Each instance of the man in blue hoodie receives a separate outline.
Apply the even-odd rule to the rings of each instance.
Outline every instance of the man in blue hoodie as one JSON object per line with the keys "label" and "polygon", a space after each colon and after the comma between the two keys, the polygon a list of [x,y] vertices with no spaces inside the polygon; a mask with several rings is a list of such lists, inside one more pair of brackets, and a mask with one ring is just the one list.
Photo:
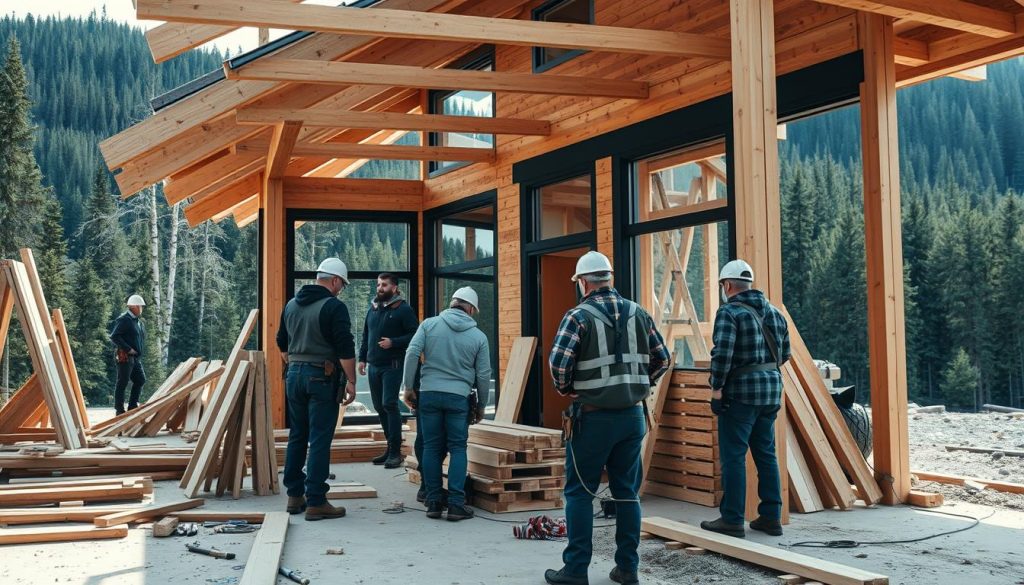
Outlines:
{"label": "man in blue hoodie", "polygon": [[721,517],[717,520],[700,522],[703,529],[741,538],[745,536],[746,454],[749,448],[758,472],[759,517],[750,523],[750,528],[776,536],[782,536],[781,519],[782,502],[779,471],[776,453],[774,423],[782,401],[782,381],[779,369],[790,357],[788,326],[782,314],[768,302],[763,292],[752,288],[754,279],[753,269],[744,260],[733,260],[723,267],[720,274],[722,304],[715,317],[711,358],[712,410],[718,417],[719,455],[722,472],[723,497],[720,504]]}
{"label": "man in blue hoodie", "polygon": [[406,348],[417,328],[418,322],[414,311],[399,290],[397,277],[390,273],[381,273],[377,279],[376,296],[368,310],[365,318],[358,360],[358,370],[360,375],[368,376],[371,398],[387,440],[387,451],[371,461],[376,465],[383,465],[387,470],[401,466],[402,420],[399,405],[399,395]]}
{"label": "man in blue hoodie", "polygon": [[[473,517],[473,511],[465,505],[465,481],[468,464],[467,459],[468,426],[481,420],[488,397],[491,373],[488,342],[484,333],[478,329],[473,316],[479,311],[478,296],[471,287],[462,287],[454,293],[450,307],[437,316],[423,321],[410,342],[405,359],[403,385],[407,390],[412,388],[420,358],[424,358],[420,373],[420,387],[417,397],[424,443],[422,467],[426,486],[427,518],[438,519],[442,514],[442,462],[446,445],[449,454],[448,509],[446,520],[457,521]],[[478,397],[476,411],[470,412],[470,394],[475,387]]]}
{"label": "man in blue hoodie", "polygon": [[349,312],[345,304],[336,298],[348,284],[348,269],[339,258],[328,258],[318,266],[316,284],[304,285],[285,306],[276,339],[277,344],[288,364],[286,384],[289,430],[283,481],[288,494],[287,512],[296,514],[305,510],[305,520],[310,521],[344,517],[346,508],[332,506],[327,500],[330,451],[339,414],[339,403],[349,405],[355,398],[355,349]]}

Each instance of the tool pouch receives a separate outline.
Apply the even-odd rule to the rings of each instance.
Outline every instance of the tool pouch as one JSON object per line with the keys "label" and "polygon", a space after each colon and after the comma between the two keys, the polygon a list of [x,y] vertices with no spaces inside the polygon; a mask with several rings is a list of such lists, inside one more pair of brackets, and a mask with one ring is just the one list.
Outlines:
{"label": "tool pouch", "polygon": [[473,425],[476,421],[476,414],[479,407],[479,399],[475,390],[472,390],[467,398],[469,407],[468,420],[468,424]]}
{"label": "tool pouch", "polygon": [[561,412],[562,435],[563,441],[567,442],[572,440],[574,429],[579,415],[581,411],[579,406],[575,402]]}
{"label": "tool pouch", "polygon": [[117,363],[127,363],[129,359],[129,355],[128,352],[122,349],[118,348],[116,351],[115,358]]}
{"label": "tool pouch", "polygon": [[342,369],[333,360],[325,360],[323,365],[325,377],[328,379],[335,393],[337,402],[340,404],[344,402],[345,396],[343,391],[345,387],[344,377]]}

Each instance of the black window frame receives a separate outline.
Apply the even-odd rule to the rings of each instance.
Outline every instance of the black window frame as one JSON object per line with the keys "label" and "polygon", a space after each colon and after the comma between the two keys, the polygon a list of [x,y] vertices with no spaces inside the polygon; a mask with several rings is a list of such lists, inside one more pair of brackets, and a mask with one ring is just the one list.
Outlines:
{"label": "black window frame", "polygon": [[[495,71],[495,54],[493,45],[484,45],[461,58],[451,65],[449,69],[476,70],[481,70],[488,65]],[[469,161],[454,161],[450,164],[442,166],[440,161],[427,161],[427,178],[433,178],[475,163]],[[443,112],[443,108],[438,107],[445,99],[464,90],[429,90],[427,104],[428,114],[439,114]],[[428,146],[440,146],[442,132],[428,132],[426,137]],[[496,97],[495,92],[491,92],[492,100],[492,119],[496,114]],[[496,140],[493,140],[491,148],[495,147]]]}
{"label": "black window frame", "polygon": [[[294,225],[296,221],[314,221],[356,223],[403,223],[409,226],[408,257],[409,262],[407,271],[385,270],[376,271],[356,270],[349,270],[349,280],[376,280],[380,272],[389,272],[398,278],[409,282],[409,290],[405,291],[407,302],[415,309],[418,305],[419,280],[416,264],[419,252],[419,220],[417,212],[388,211],[344,211],[313,209],[288,208],[285,212],[286,241],[285,304],[294,297],[294,284],[296,280],[316,279],[316,271],[295,270],[295,232]],[[375,414],[346,414],[341,425],[379,424],[379,416]],[[357,357],[362,332],[353,331]],[[412,415],[403,414],[403,418],[408,418]],[[285,408],[287,413],[287,402]]]}
{"label": "black window frame", "polygon": [[[544,57],[547,47],[536,46],[532,47],[531,56],[532,73],[539,73],[548,71],[588,52],[583,49],[577,49],[571,50],[560,56],[545,62]],[[589,24],[595,24],[595,0],[548,0],[531,11],[531,21],[542,21],[542,17],[546,14],[571,2],[578,1],[588,1]]]}
{"label": "black window frame", "polygon": [[[423,214],[423,236],[424,304],[423,319],[439,314],[440,299],[438,293],[439,279],[459,280],[493,283],[493,305],[495,309],[494,322],[495,340],[489,340],[492,376],[495,381],[494,402],[497,406],[501,391],[499,319],[498,257],[497,190],[494,189],[447,204],[425,210]],[[437,255],[437,248],[440,242],[439,226],[450,216],[488,206],[492,208],[492,225],[487,227],[493,231],[493,255],[488,258],[441,266]],[[493,265],[493,273],[489,275],[470,273],[466,271],[482,268]]]}

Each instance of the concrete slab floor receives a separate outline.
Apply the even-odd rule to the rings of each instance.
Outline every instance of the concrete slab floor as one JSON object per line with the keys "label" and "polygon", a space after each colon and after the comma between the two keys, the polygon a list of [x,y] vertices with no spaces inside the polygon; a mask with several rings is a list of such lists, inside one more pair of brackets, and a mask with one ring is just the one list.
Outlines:
{"label": "concrete slab floor", "polygon": [[[528,518],[530,514],[499,515],[500,523],[479,518],[458,523],[427,519],[421,512],[382,513],[395,499],[415,507],[415,487],[400,473],[367,464],[334,464],[337,481],[358,481],[377,488],[380,498],[334,502],[347,505],[347,518],[309,523],[293,515],[281,563],[318,583],[467,585],[484,584],[543,584],[543,569],[560,567],[561,542],[514,540],[511,521]],[[0,549],[0,584],[70,583],[87,585],[228,584],[238,582],[255,535],[216,535],[203,528],[197,537],[152,538],[148,523],[129,531],[129,537],[120,540],[7,546]],[[956,584],[985,585],[1024,583],[1024,513],[1000,509],[972,530],[919,543],[842,549],[792,549],[805,554],[889,575],[893,584]],[[902,507],[880,507],[802,515],[797,514],[781,539],[753,532],[748,539],[776,546],[807,540],[845,539],[862,540],[908,539],[967,526],[970,521]],[[777,583],[773,573],[714,555],[690,556],[666,550],[660,540],[642,542],[641,581],[654,584],[683,583]],[[644,503],[645,516],[662,516],[694,524],[717,516],[716,510],[649,496]],[[244,511],[283,510],[286,496],[256,497],[246,492],[240,500],[208,499],[204,509]],[[590,581],[595,584],[611,583],[606,575],[613,565],[613,528],[598,528]],[[194,541],[237,554],[236,560],[219,560],[186,552],[183,544]],[[156,502],[169,502],[183,498],[176,481],[157,482]],[[940,510],[977,516],[990,515],[992,508],[957,502]],[[326,555],[327,548],[344,548],[344,556]],[[282,576],[278,584],[291,583]],[[611,521],[597,520],[599,526]]]}

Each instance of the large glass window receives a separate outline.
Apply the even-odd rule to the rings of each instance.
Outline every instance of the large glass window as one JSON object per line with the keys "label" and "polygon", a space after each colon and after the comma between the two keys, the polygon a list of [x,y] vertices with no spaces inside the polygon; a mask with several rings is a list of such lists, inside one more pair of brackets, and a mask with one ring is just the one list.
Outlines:
{"label": "large glass window", "polygon": [[724,142],[688,149],[637,161],[634,165],[635,192],[632,223],[627,230],[633,236],[632,245],[636,268],[634,282],[637,299],[650,313],[675,356],[676,365],[682,367],[706,366],[710,358],[712,325],[719,303],[717,276],[721,268],[730,258],[730,242]]}
{"label": "large glass window", "polygon": [[459,204],[459,209],[446,210],[442,209],[430,215],[428,219],[432,227],[429,240],[424,243],[433,248],[426,264],[431,289],[428,294],[427,316],[436,315],[448,307],[455,291],[465,286],[471,286],[478,295],[480,306],[475,318],[480,329],[487,337],[489,343],[492,380],[486,411],[492,413],[497,402],[498,374],[500,369],[498,361],[498,328],[496,276],[496,215],[492,197],[484,197],[474,205]]}
{"label": "large glass window", "polygon": [[[372,216],[360,214],[333,214],[296,211],[291,213],[291,293],[295,294],[303,285],[315,283],[316,268],[324,258],[336,256],[344,261],[349,271],[349,285],[338,297],[349,309],[357,353],[360,346],[365,317],[376,292],[376,277],[383,272],[390,272],[398,277],[400,290],[418,313],[417,286],[412,268],[416,239],[414,214],[377,213]],[[346,418],[374,414],[367,378],[357,376],[357,399],[346,411]]]}
{"label": "large glass window", "polygon": [[[456,91],[434,91],[430,93],[429,113],[453,116],[494,117],[494,96],[492,92],[465,90]],[[494,134],[459,132],[431,132],[429,136],[429,145],[436,146],[471,148],[494,148]],[[494,71],[493,49],[487,47],[481,52],[475,52],[453,68],[486,71]],[[467,163],[457,161],[431,161],[429,167],[431,173],[441,172],[462,166]]]}
{"label": "large glass window", "polygon": [[587,232],[593,228],[592,199],[592,175],[586,175],[543,186],[536,189],[536,207],[539,211],[539,240]]}
{"label": "large glass window", "polygon": [[[541,21],[586,24],[594,24],[594,7],[593,0],[552,0],[535,9],[532,14],[532,20]],[[535,47],[533,51],[533,71],[539,72],[556,66],[586,52],[579,49]]]}

